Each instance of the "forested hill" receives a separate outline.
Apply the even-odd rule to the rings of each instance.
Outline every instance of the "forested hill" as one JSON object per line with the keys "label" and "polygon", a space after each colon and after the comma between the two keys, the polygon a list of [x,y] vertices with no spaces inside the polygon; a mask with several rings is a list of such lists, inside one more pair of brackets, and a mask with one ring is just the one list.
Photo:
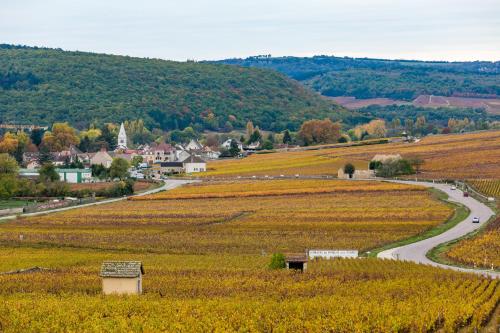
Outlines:
{"label": "forested hill", "polygon": [[193,126],[197,129],[227,129],[244,127],[248,119],[263,129],[280,130],[286,128],[297,129],[304,120],[323,117],[341,118],[347,111],[313,93],[296,82],[277,72],[263,69],[247,68],[216,64],[206,64],[190,62],[182,63],[169,61],[48,49],[0,45],[0,123],[26,123],[40,125],[49,125],[56,121],[67,121],[78,127],[83,127],[95,120],[99,122],[117,122],[125,120],[142,118],[150,128],[172,129]]}
{"label": "forested hill", "polygon": [[411,100],[420,95],[434,95],[480,97],[500,97],[500,62],[432,62],[374,59],[325,56],[318,56],[306,58],[296,57],[279,57],[260,56],[243,59],[229,59],[216,62],[241,66],[274,69],[304,83],[306,85],[326,96],[353,96],[357,98],[372,98],[383,97],[396,99]]}

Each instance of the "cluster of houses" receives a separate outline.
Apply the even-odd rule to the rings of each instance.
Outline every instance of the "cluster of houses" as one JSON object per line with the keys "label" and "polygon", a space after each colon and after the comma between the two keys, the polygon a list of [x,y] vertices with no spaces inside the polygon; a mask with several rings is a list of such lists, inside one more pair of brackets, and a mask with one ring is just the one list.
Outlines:
{"label": "cluster of houses", "polygon": [[[143,162],[136,168],[131,168],[130,173],[132,177],[141,179],[146,178],[158,179],[165,175],[185,173],[189,174],[206,171],[206,160],[211,160],[219,158],[220,152],[213,150],[209,146],[204,146],[196,140],[191,140],[187,145],[172,145],[164,143],[159,144],[143,145],[135,149],[129,149],[127,145],[127,135],[122,123],[118,136],[117,149],[110,151],[103,149],[97,152],[85,153],[73,146],[67,150],[51,153],[51,160],[60,176],[60,179],[72,183],[92,182],[91,165],[101,165],[109,169],[114,158],[122,158],[130,162],[137,156],[141,156]],[[34,176],[38,174],[37,169],[41,167],[40,162],[40,152],[28,152],[23,155],[23,161],[26,168],[21,170],[21,175],[28,176]],[[76,162],[82,162],[84,169],[67,169],[63,167]]]}

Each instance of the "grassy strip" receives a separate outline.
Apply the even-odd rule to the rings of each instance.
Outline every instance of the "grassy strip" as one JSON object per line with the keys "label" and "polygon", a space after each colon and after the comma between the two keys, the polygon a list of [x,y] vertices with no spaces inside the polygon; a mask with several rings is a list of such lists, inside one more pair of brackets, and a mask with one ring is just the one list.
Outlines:
{"label": "grassy strip", "polygon": [[30,203],[29,201],[25,200],[0,200],[0,211],[1,209],[18,208],[23,207]]}
{"label": "grassy strip", "polygon": [[468,217],[471,211],[466,207],[457,203],[447,201],[448,195],[442,191],[432,188],[429,189],[435,198],[443,202],[454,209],[454,213],[448,220],[441,224],[420,234],[392,243],[391,243],[379,248],[373,249],[362,254],[362,256],[375,257],[381,252],[390,249],[410,244],[429,238],[436,236],[450,229]]}
{"label": "grassy strip", "polygon": [[483,266],[474,267],[451,259],[446,256],[446,253],[453,247],[458,244],[461,240],[472,238],[477,236],[485,230],[488,224],[496,218],[496,216],[492,216],[488,222],[483,225],[478,229],[464,236],[446,243],[441,244],[434,248],[429,251],[426,255],[426,257],[435,262],[448,265],[455,266],[463,268],[476,269],[490,269],[490,267],[481,267]]}

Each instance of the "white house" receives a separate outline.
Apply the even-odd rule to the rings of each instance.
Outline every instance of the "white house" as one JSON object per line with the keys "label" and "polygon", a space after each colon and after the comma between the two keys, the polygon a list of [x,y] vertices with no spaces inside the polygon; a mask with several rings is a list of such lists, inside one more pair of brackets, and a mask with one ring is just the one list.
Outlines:
{"label": "white house", "polygon": [[235,140],[237,144],[240,151],[243,151],[243,145],[239,140],[233,139],[228,139],[221,145],[222,147],[228,150],[231,148],[231,141],[234,140]]}
{"label": "white house", "polygon": [[203,147],[197,140],[191,139],[190,141],[184,148],[189,151],[193,150],[194,151],[203,149]]}
{"label": "white house", "polygon": [[187,173],[191,173],[202,172],[206,171],[206,162],[199,157],[191,155],[182,162],[183,164],[184,172]]}

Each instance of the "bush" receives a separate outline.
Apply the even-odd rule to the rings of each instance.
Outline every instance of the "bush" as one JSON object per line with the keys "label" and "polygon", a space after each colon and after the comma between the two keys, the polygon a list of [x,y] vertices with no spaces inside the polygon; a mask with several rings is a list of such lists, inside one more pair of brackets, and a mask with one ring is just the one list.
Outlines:
{"label": "bush", "polygon": [[376,175],[380,177],[385,177],[385,178],[398,176],[401,175],[407,175],[414,174],[415,172],[410,162],[404,159],[399,159],[401,160],[396,160],[385,163],[376,170]]}
{"label": "bush", "polygon": [[269,266],[270,269],[283,269],[286,267],[285,256],[281,253],[274,253],[273,255],[270,263]]}
{"label": "bush", "polygon": [[108,188],[97,191],[96,192],[96,196],[109,197],[120,197],[126,195],[130,195],[134,193],[134,181],[130,179],[126,179],[128,180],[118,182],[112,186]]}
{"label": "bush", "polygon": [[382,162],[380,161],[370,161],[369,165],[369,169],[371,170],[375,170],[379,169],[382,165]]}

